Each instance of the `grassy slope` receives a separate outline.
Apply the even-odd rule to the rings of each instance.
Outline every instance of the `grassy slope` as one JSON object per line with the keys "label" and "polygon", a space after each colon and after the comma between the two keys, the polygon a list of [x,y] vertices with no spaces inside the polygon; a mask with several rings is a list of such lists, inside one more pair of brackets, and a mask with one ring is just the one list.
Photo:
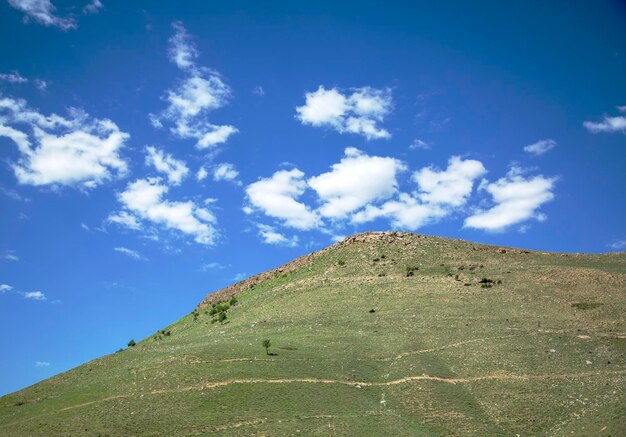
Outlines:
{"label": "grassy slope", "polygon": [[[97,360],[0,399],[0,435],[229,435],[432,435],[477,434],[622,435],[626,425],[625,387],[626,369],[626,254],[569,255],[514,251],[451,240],[403,233],[390,241],[377,233],[329,250],[304,267],[258,284],[239,295],[239,303],[228,311],[228,324],[212,324],[202,309],[197,320],[188,315],[168,328],[172,335],[159,340],[148,338],[133,348]],[[267,356],[260,343],[265,338],[271,339],[275,355]],[[503,281],[492,288],[480,288],[482,277]],[[571,303],[601,303],[596,309],[576,309]],[[406,265],[419,266],[413,277],[406,277]]]}

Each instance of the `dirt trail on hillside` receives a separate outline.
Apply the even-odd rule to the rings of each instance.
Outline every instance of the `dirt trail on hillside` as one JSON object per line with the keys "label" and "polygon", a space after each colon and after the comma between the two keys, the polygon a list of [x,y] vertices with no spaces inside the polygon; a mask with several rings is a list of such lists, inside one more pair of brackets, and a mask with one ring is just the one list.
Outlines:
{"label": "dirt trail on hillside", "polygon": [[[593,371],[573,373],[533,374],[521,374],[499,373],[458,378],[423,375],[409,376],[394,380],[381,382],[358,381],[314,378],[288,378],[266,379],[261,378],[231,379],[216,381],[208,381],[193,385],[168,389],[154,390],[143,393],[115,395],[62,408],[56,411],[68,411],[81,408],[100,403],[121,399],[129,399],[146,395],[156,395],[194,391],[199,391],[223,387],[236,384],[291,384],[295,383],[316,384],[338,384],[357,388],[393,386],[416,381],[430,381],[453,385],[458,384],[493,380],[516,381],[562,379],[596,376],[622,375],[626,374],[626,370],[619,370],[615,371]],[[50,412],[23,420],[7,424],[1,424],[0,428],[5,428],[53,414],[55,412]]]}

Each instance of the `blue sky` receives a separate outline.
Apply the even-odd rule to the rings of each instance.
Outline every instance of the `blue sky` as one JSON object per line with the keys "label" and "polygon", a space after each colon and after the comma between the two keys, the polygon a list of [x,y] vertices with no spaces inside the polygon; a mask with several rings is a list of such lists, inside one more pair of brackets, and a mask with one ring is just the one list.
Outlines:
{"label": "blue sky", "polygon": [[535,2],[504,5],[500,2],[279,2],[121,2],[101,0],[79,2],[10,0],[0,2],[0,323],[5,334],[0,337],[0,394],[11,392],[124,346],[130,338],[141,339],[188,313],[209,292],[328,245],[346,235],[364,231],[395,229],[540,250],[600,252],[626,249],[626,171],[626,8],[618,2]]}

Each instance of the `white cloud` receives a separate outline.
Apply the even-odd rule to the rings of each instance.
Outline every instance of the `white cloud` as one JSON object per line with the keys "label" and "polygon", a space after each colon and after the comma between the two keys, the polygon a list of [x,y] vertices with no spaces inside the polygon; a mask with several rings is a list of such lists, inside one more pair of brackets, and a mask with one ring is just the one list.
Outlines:
{"label": "white cloud", "polygon": [[382,217],[390,219],[394,227],[411,230],[415,230],[427,224],[434,219],[442,217],[446,214],[445,210],[440,206],[422,203],[412,196],[406,193],[400,193],[397,200],[392,200],[385,202],[382,206],[368,205],[362,210],[353,215],[352,222],[358,224],[374,220]]}
{"label": "white cloud", "polygon": [[49,0],[8,0],[9,5],[18,10],[25,13],[26,15],[24,19],[26,23],[31,19],[45,26],[54,26],[64,30],[75,29],[77,26],[73,18],[64,18],[54,15],[56,8]]}
{"label": "white cloud", "polygon": [[[15,84],[19,84],[30,83],[32,80],[25,77],[23,77],[19,72],[15,71],[11,73],[0,73],[0,81],[3,81]],[[48,85],[46,81],[39,79],[33,79],[32,81],[38,89],[42,90],[42,91],[46,89]]]}
{"label": "white cloud", "polygon": [[298,237],[294,235],[293,237],[289,238],[282,234],[276,231],[274,227],[268,225],[262,224],[257,224],[259,235],[266,244],[287,246],[288,247],[296,247],[298,243]]}
{"label": "white cloud", "polygon": [[47,300],[46,296],[40,291],[33,291],[31,292],[27,292],[23,293],[23,294],[26,299],[35,300]]}
{"label": "white cloud", "polygon": [[[47,116],[29,108],[24,100],[0,98],[0,136],[8,137],[15,142],[21,155],[19,161],[12,166],[17,179],[21,184],[36,185],[51,185],[80,186],[84,188],[91,188],[101,184],[115,176],[123,176],[127,170],[126,162],[120,157],[120,152],[129,137],[127,133],[122,132],[115,123],[108,119],[93,119],[82,110],[70,109],[70,118],[65,118],[54,114]],[[26,125],[31,131],[31,135],[10,125]]]}
{"label": "white cloud", "polygon": [[[626,133],[626,116],[612,116],[604,115],[602,122],[596,122],[586,121],[582,124],[589,132],[594,133],[606,133],[619,132]],[[617,109],[621,112],[626,112],[626,106],[618,106]]]}
{"label": "white cloud", "polygon": [[165,99],[168,103],[168,107],[159,114],[152,114],[150,117],[153,125],[158,128],[162,127],[164,122],[171,123],[170,131],[179,138],[188,139],[197,139],[196,146],[201,149],[212,147],[226,142],[232,134],[239,132],[234,126],[226,125],[216,125],[209,122],[207,118],[209,113],[226,105],[231,97],[231,90],[218,73],[196,65],[195,61],[198,56],[198,52],[181,22],[173,22],[175,33],[170,39],[168,53],[171,61],[187,74],[186,78],[181,81],[176,87],[167,91]]}
{"label": "white cloud", "polygon": [[173,156],[151,146],[146,147],[147,154],[146,159],[146,164],[154,166],[156,170],[166,175],[170,184],[179,185],[182,181],[184,177],[188,174],[189,170],[183,161],[177,160]]}
{"label": "white cloud", "polygon": [[114,250],[118,252],[126,255],[137,260],[145,260],[146,258],[144,257],[138,252],[134,250],[126,248],[127,247],[115,247]]}
{"label": "white cloud", "polygon": [[547,152],[553,148],[557,145],[556,141],[549,139],[543,139],[531,144],[524,147],[524,151],[538,156],[543,154]]}
{"label": "white cloud", "polygon": [[318,209],[321,216],[331,218],[344,218],[350,213],[362,207],[371,202],[388,198],[396,192],[398,184],[396,177],[398,173],[407,169],[402,162],[393,158],[369,156],[355,148],[346,148],[344,156],[339,163],[333,164],[331,171],[309,179],[308,184],[317,194],[323,205]]}
{"label": "white cloud", "polygon": [[495,205],[487,210],[480,210],[471,216],[465,219],[464,227],[497,232],[505,230],[509,226],[520,223],[533,218],[539,221],[544,221],[546,216],[536,211],[545,203],[550,201],[555,197],[552,192],[556,178],[546,178],[541,175],[526,179],[518,168],[512,168],[506,176],[493,183],[485,183],[482,188],[492,196]]}
{"label": "white cloud", "polygon": [[0,293],[4,293],[13,289],[13,287],[7,284],[0,284]]}
{"label": "white cloud", "polygon": [[439,171],[431,167],[421,169],[413,174],[413,180],[419,185],[419,192],[418,196],[421,201],[425,203],[437,205],[446,205],[458,207],[464,204],[471,193],[474,180],[484,174],[486,170],[480,161],[472,160],[463,160],[457,156],[453,156],[449,159],[448,168],[444,171]]}
{"label": "white cloud", "polygon": [[296,108],[298,118],[302,123],[318,127],[323,126],[331,127],[340,133],[351,133],[363,135],[367,140],[388,138],[392,135],[386,130],[378,126],[390,111],[392,106],[391,90],[387,89],[382,90],[366,87],[354,89],[352,94],[342,94],[338,89],[334,88],[327,90],[321,85],[317,91],[305,93],[305,105]]}
{"label": "white cloud", "polygon": [[37,361],[36,363],[35,361],[35,366],[38,367],[49,367],[50,365],[50,363],[45,361]]}
{"label": "white cloud", "polygon": [[263,87],[262,86],[258,86],[253,89],[252,93],[258,96],[263,96],[265,95],[265,91]]}
{"label": "white cloud", "polygon": [[220,269],[224,269],[226,267],[222,264],[217,262],[211,262],[204,264],[200,269],[201,271],[216,270]]}
{"label": "white cloud", "polygon": [[431,145],[427,142],[420,139],[415,139],[409,147],[412,150],[420,149],[427,150],[431,149]]}
{"label": "white cloud", "polygon": [[196,179],[199,181],[201,181],[205,179],[208,175],[208,171],[203,167],[201,167],[198,171],[196,175]]}
{"label": "white cloud", "polygon": [[243,272],[236,274],[234,278],[233,279],[238,282],[248,278],[248,274],[244,272]]}
{"label": "white cloud", "polygon": [[131,214],[126,211],[122,211],[117,213],[113,214],[108,217],[108,221],[112,223],[116,223],[134,230],[140,230],[141,226],[138,220],[135,216]]}
{"label": "white cloud", "polygon": [[232,181],[230,182],[236,181],[239,174],[234,165],[230,163],[222,163],[218,165],[213,169],[213,180],[216,181]]}
{"label": "white cloud", "polygon": [[91,3],[90,3],[83,7],[83,12],[86,14],[93,14],[97,13],[104,7],[100,0],[91,0]]}
{"label": "white cloud", "polygon": [[413,181],[417,184],[418,189],[413,195],[406,193],[400,193],[398,199],[390,200],[379,206],[369,204],[351,218],[353,223],[363,223],[382,217],[390,219],[393,226],[404,229],[415,230],[433,221],[444,217],[465,205],[472,191],[474,181],[486,172],[481,162],[474,160],[463,160],[456,156],[449,158],[447,170],[438,170],[432,167],[427,167],[415,172],[412,176]]}
{"label": "white cloud", "polygon": [[299,229],[310,229],[316,227],[319,223],[318,217],[307,206],[296,199],[303,194],[307,186],[304,177],[304,173],[297,169],[281,170],[276,172],[269,178],[265,178],[251,184],[246,187],[247,198],[250,205],[245,211],[249,213],[254,209],[260,210],[269,216],[280,219],[288,226]]}
{"label": "white cloud", "polygon": [[11,72],[13,73],[8,73],[4,74],[0,73],[0,80],[5,81],[11,83],[26,83],[30,80],[20,75],[19,72]]}
{"label": "white cloud", "polygon": [[4,255],[3,256],[4,259],[10,261],[19,261],[19,257],[17,255],[16,256],[14,251],[6,251]]}
{"label": "white cloud", "polygon": [[626,240],[618,240],[608,245],[611,248],[617,250],[625,249],[626,247]]}
{"label": "white cloud", "polygon": [[198,56],[198,52],[190,37],[186,29],[180,21],[177,21],[171,24],[175,32],[173,36],[169,40],[168,54],[172,62],[176,64],[179,68],[184,69],[195,67],[195,60]]}
{"label": "white cloud", "polygon": [[115,222],[124,225],[128,224],[131,229],[142,229],[140,222],[142,220],[173,230],[179,231],[194,238],[197,243],[205,245],[210,245],[214,244],[217,232],[215,227],[216,219],[211,212],[191,201],[181,202],[173,202],[162,198],[169,191],[169,186],[162,184],[160,178],[149,178],[147,179],[139,179],[129,184],[126,190],[117,196],[125,209],[109,217],[109,221]]}

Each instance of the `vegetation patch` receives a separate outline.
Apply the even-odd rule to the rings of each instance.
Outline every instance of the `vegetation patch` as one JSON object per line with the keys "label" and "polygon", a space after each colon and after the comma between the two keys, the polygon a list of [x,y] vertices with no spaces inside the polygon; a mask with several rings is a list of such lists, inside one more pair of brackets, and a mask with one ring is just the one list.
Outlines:
{"label": "vegetation patch", "polygon": [[578,303],[572,303],[571,306],[576,309],[581,310],[589,310],[597,308],[603,305],[602,303],[581,302],[576,302]]}

